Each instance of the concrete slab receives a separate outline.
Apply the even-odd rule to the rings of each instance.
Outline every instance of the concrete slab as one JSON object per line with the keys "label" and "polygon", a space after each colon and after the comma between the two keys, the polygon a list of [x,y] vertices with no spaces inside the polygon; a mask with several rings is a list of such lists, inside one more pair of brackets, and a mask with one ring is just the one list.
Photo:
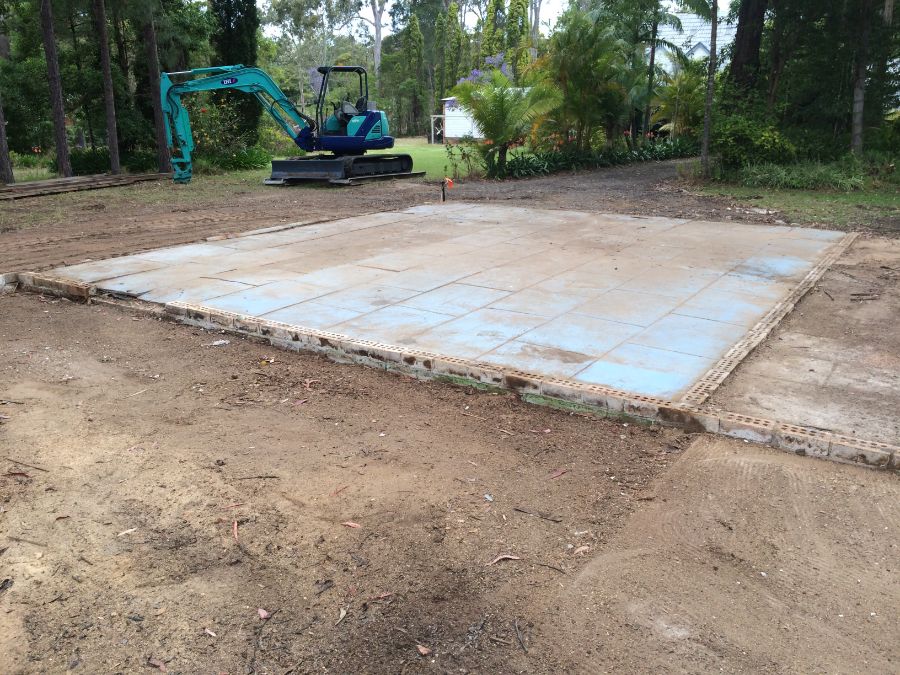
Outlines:
{"label": "concrete slab", "polygon": [[209,308],[335,334],[401,351],[417,350],[443,358],[477,360],[494,367],[564,379],[576,385],[598,385],[672,401],[679,400],[739,342],[780,302],[787,301],[841,239],[841,233],[775,227],[531,209],[498,205],[453,203],[287,228],[60,268],[53,274],[155,302],[180,300]]}

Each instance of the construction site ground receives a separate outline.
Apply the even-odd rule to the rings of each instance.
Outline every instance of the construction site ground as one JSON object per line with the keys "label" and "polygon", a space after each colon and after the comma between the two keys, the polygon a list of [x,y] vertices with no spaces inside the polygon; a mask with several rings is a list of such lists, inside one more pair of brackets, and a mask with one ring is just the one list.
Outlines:
{"label": "construction site ground", "polygon": [[[0,304],[0,605],[0,669],[4,672],[130,672],[143,668],[182,672],[747,672],[896,672],[898,665],[900,489],[896,474],[799,457],[746,443],[570,414],[525,404],[512,395],[477,392],[288,352],[236,338],[216,347],[219,335],[110,307],[26,294],[1,294]],[[894,240],[863,236],[717,393],[730,409],[791,405],[847,432],[898,442],[891,411],[900,408],[897,379],[898,251]],[[323,220],[435,201],[436,186],[411,182],[336,189],[263,190],[255,185],[177,189],[174,206],[154,192],[172,188],[154,184],[25,200],[1,208],[0,272],[37,270],[297,220]],[[513,183],[471,182],[451,193],[454,198],[553,208],[772,223],[784,216],[694,193],[677,181],[670,162]]]}

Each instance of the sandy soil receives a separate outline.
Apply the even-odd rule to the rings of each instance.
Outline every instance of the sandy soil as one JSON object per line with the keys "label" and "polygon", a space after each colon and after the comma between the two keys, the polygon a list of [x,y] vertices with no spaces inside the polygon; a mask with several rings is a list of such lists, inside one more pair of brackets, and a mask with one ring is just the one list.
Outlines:
{"label": "sandy soil", "polygon": [[0,592],[0,669],[4,672],[133,672],[147,667],[174,672],[553,672],[842,671],[891,672],[900,657],[894,637],[900,597],[896,568],[900,487],[894,476],[663,430],[589,419],[526,405],[513,398],[422,382],[233,339],[227,346],[206,346],[220,336],[111,308],[6,294],[0,300],[0,397],[3,401],[0,554],[4,590]]}

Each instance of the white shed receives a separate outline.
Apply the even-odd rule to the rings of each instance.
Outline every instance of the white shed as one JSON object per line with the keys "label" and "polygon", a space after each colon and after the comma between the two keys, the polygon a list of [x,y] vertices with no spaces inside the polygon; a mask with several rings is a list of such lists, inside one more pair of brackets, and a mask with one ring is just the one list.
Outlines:
{"label": "white shed", "polygon": [[483,135],[469,113],[458,104],[455,97],[442,98],[443,110],[443,142],[457,142],[466,136],[482,140]]}

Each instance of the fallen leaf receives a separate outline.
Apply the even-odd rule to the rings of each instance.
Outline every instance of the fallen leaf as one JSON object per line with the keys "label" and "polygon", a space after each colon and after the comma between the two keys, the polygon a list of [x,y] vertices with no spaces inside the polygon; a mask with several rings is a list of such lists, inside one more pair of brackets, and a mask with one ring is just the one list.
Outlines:
{"label": "fallen leaf", "polygon": [[561,469],[558,469],[549,476],[550,479],[555,479],[567,473],[567,469],[563,468],[559,468]]}
{"label": "fallen leaf", "polygon": [[543,433],[544,434],[551,433],[551,429],[549,428],[545,428],[547,429],[531,429],[530,432],[535,434],[539,434]]}
{"label": "fallen leaf", "polygon": [[134,532],[138,529],[135,527],[123,531],[117,534],[117,538]]}
{"label": "fallen leaf", "polygon": [[60,515],[62,516],[58,516],[54,519],[57,521],[70,518],[70,516],[68,515]]}
{"label": "fallen leaf", "polygon": [[267,620],[271,617],[271,613],[262,608],[258,608],[258,614],[260,619],[263,620]]}
{"label": "fallen leaf", "polygon": [[388,598],[392,596],[394,594],[391,592],[386,592],[372,598],[369,599],[373,601],[379,600],[383,600]]}
{"label": "fallen leaf", "polygon": [[204,628],[204,631],[210,636],[215,638],[216,637],[217,637],[216,633],[211,630],[208,628]]}
{"label": "fallen leaf", "polygon": [[417,644],[416,646],[418,653],[422,656],[427,656],[432,653],[431,649],[421,644]]}
{"label": "fallen leaf", "polygon": [[158,659],[151,657],[149,657],[147,661],[148,665],[158,668],[161,672],[168,672],[167,668],[164,662]]}
{"label": "fallen leaf", "polygon": [[362,526],[359,524],[351,521],[348,521],[341,523],[344,526],[351,528],[359,528]]}
{"label": "fallen leaf", "polygon": [[340,611],[339,618],[335,625],[337,625],[341,623],[347,615],[347,609],[341,606]]}
{"label": "fallen leaf", "polygon": [[498,556],[490,562],[484,566],[489,566],[493,565],[498,562],[504,560],[520,560],[522,559],[518,556],[507,554],[498,555]]}
{"label": "fallen leaf", "polygon": [[573,551],[573,555],[582,555],[588,551],[590,550],[590,546],[584,545],[577,548]]}
{"label": "fallen leaf", "polygon": [[234,541],[239,542],[238,535],[238,524],[237,520],[233,520],[232,529]]}
{"label": "fallen leaf", "polygon": [[294,405],[302,405],[308,402],[309,399],[300,399],[295,402]]}

